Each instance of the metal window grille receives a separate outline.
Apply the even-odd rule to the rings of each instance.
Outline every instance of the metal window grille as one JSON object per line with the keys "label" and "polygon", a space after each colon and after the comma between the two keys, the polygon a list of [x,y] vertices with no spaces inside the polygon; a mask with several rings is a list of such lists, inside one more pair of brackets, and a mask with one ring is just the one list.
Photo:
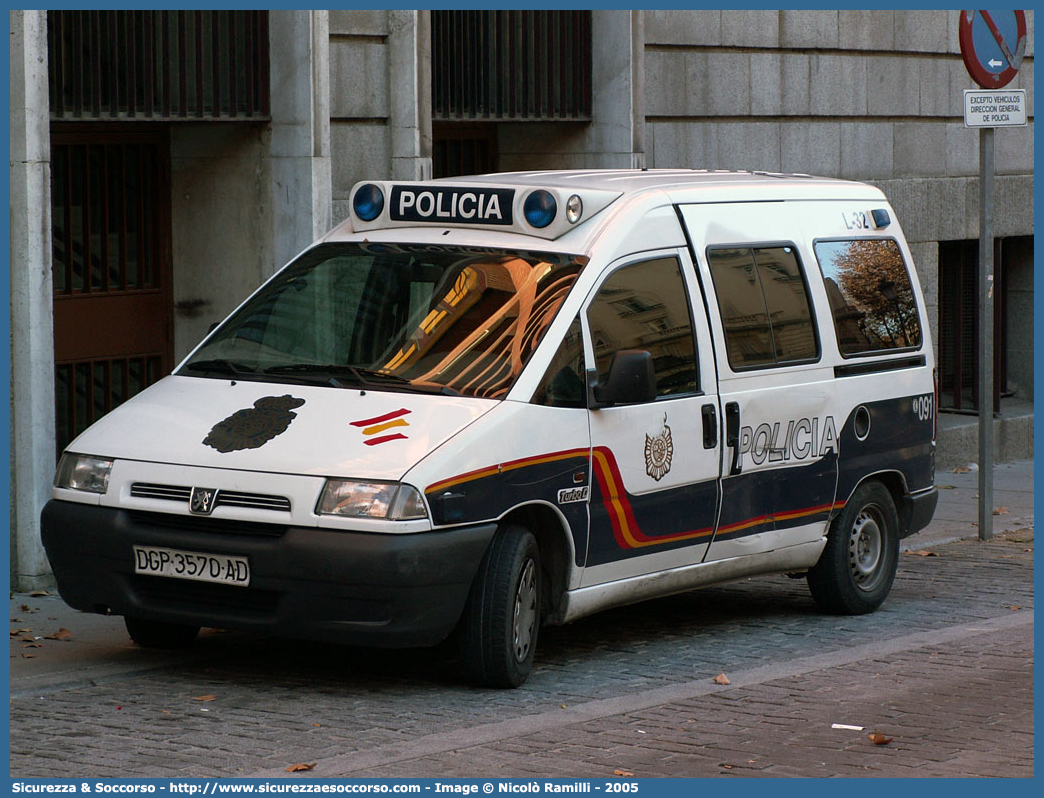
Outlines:
{"label": "metal window grille", "polygon": [[497,171],[497,132],[496,125],[492,123],[469,124],[465,123],[434,123],[433,128],[433,176],[437,178],[461,175],[480,174]]}
{"label": "metal window grille", "polygon": [[50,85],[50,112],[52,120],[177,119],[268,119],[269,111],[268,12],[262,11],[127,11],[51,11],[48,15],[48,50]]}
{"label": "metal window grille", "polygon": [[55,144],[52,148],[52,258],[55,295],[68,296],[84,293],[147,290],[159,287],[155,245],[160,181],[157,145],[143,142],[111,143]]}
{"label": "metal window grille", "polygon": [[[977,413],[980,406],[978,391],[978,342],[981,333],[979,319],[978,240],[939,242],[939,374],[940,410]],[[1007,314],[1002,241],[998,238],[995,251],[994,342],[994,410],[1000,412],[1000,396],[1007,392],[1006,322]]]}
{"label": "metal window grille", "polygon": [[556,120],[589,121],[591,116],[591,11],[432,11],[432,74],[433,118],[437,121],[491,121]]}

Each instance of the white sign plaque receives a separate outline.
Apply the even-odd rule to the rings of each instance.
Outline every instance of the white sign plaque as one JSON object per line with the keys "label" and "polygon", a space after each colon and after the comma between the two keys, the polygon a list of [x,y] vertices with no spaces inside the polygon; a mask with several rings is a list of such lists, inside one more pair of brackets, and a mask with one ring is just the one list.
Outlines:
{"label": "white sign plaque", "polygon": [[1027,125],[1026,93],[1025,89],[1005,90],[964,90],[964,110],[965,126],[975,128],[1013,126],[1023,126]]}

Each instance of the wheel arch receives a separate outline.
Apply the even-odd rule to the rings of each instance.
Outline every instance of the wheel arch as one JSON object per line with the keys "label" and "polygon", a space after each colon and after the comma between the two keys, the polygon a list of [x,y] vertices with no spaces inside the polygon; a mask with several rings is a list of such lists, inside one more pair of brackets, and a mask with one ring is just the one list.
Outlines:
{"label": "wheel arch", "polygon": [[499,520],[500,525],[518,525],[526,528],[535,536],[540,552],[541,566],[545,575],[542,601],[542,622],[558,624],[564,611],[564,600],[568,586],[572,565],[575,561],[575,547],[566,520],[557,509],[547,503],[530,503],[512,509]]}
{"label": "wheel arch", "polygon": [[865,475],[853,485],[851,490],[845,498],[846,504],[861,487],[871,481],[879,482],[885,487],[891,496],[898,518],[900,539],[909,535],[910,522],[913,509],[909,496],[910,495],[905,476],[898,470],[883,470]]}

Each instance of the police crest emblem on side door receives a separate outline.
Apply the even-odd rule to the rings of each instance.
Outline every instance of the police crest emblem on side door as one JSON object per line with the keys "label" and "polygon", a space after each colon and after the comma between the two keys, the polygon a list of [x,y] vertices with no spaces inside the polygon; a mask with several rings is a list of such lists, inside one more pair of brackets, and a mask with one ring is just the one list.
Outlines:
{"label": "police crest emblem on side door", "polygon": [[671,430],[667,423],[667,415],[665,414],[662,430],[652,437],[646,434],[645,451],[646,470],[648,475],[658,482],[670,471],[673,454],[673,446]]}

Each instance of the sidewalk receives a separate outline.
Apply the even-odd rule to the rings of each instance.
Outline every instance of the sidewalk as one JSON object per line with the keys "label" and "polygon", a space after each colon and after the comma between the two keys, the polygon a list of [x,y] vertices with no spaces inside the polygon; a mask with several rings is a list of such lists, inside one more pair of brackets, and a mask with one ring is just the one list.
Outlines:
{"label": "sidewalk", "polygon": [[[919,533],[903,541],[900,548],[905,551],[916,550],[957,540],[978,537],[978,472],[959,467],[959,471],[936,471],[936,483],[939,489],[939,502],[931,524]],[[1032,459],[1014,462],[997,464],[994,469],[993,492],[993,535],[1034,527],[1034,463]]]}
{"label": "sidewalk", "polygon": [[[155,652],[138,648],[130,641],[121,618],[79,612],[70,608],[56,595],[33,596],[12,593],[10,614],[11,642],[11,695],[85,684],[98,684],[129,672],[141,672],[176,665],[180,660],[195,661],[235,645],[239,635],[203,634],[190,653]],[[978,537],[978,476],[977,472],[957,473],[942,471],[935,476],[940,492],[939,504],[932,522],[926,529],[902,542],[902,551],[925,550],[948,542]],[[995,535],[1033,527],[1033,461],[997,464],[994,474]]]}

